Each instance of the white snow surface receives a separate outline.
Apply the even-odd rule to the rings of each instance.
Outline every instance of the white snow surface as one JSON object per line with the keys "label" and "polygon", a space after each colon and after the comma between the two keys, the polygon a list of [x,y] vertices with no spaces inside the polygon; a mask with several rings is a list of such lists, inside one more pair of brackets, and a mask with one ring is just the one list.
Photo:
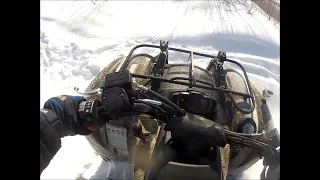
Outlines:
{"label": "white snow surface", "polygon": [[[41,5],[40,61],[41,89],[40,108],[48,98],[62,94],[77,95],[73,90],[74,86],[80,87],[80,91],[84,91],[93,78],[107,65],[113,60],[121,56],[127,55],[132,47],[141,43],[158,44],[160,39],[169,40],[169,46],[178,47],[216,55],[219,50],[226,51],[228,58],[233,59],[243,64],[246,69],[250,79],[257,87],[261,91],[266,88],[274,93],[268,104],[272,113],[275,124],[280,133],[279,105],[280,89],[280,57],[279,53],[280,45],[279,30],[280,24],[270,21],[261,11],[256,11],[252,14],[246,13],[249,7],[250,1],[237,0],[221,1],[93,1],[46,1],[42,0]],[[76,179],[80,177],[87,179],[103,179],[112,178],[121,179],[128,178],[124,170],[130,168],[129,164],[116,162],[108,163],[103,161],[94,151],[83,136],[70,136],[62,139],[62,147],[41,175],[41,179]],[[235,178],[240,179],[258,179],[262,169],[262,162],[260,161],[249,169]],[[170,52],[170,63],[186,62],[189,56],[178,53]],[[209,59],[196,59],[196,65],[203,67],[207,66]],[[140,49],[141,52],[151,53],[151,49]]]}

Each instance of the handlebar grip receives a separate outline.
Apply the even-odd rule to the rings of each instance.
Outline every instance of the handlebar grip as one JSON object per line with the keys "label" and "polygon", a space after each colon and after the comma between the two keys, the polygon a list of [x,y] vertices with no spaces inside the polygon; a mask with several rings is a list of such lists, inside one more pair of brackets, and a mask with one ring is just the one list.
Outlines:
{"label": "handlebar grip", "polygon": [[274,129],[274,125],[271,113],[269,108],[266,102],[263,102],[261,105],[261,107],[263,119],[265,126],[265,131],[268,132],[269,132]]}
{"label": "handlebar grip", "polygon": [[215,140],[215,144],[221,147],[225,147],[226,143],[227,145],[227,140],[225,134],[224,135],[224,130],[222,126],[214,122],[215,123],[211,126],[207,128],[207,133],[206,138],[207,136],[208,140],[210,140],[214,139]]}
{"label": "handlebar grip", "polygon": [[[182,117],[176,117],[169,120],[166,125],[164,130],[168,131],[172,131],[171,132],[173,138],[177,137],[178,138],[188,139],[196,137],[201,138],[212,145],[217,145],[221,147],[225,146],[227,142],[224,132],[224,130],[222,126],[212,121],[199,116],[193,115],[191,115],[187,113],[187,115]],[[193,118],[201,119],[201,122],[193,119],[191,122],[190,118]]]}

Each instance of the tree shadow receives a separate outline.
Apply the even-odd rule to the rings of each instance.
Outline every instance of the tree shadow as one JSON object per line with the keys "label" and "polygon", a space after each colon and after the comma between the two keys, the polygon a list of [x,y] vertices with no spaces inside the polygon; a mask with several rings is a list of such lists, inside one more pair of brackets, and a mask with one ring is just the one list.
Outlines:
{"label": "tree shadow", "polygon": [[177,43],[185,45],[200,46],[209,46],[217,50],[222,51],[237,53],[241,53],[258,56],[268,58],[275,58],[279,57],[280,51],[280,45],[270,42],[258,37],[250,35],[229,34],[225,34],[211,33],[213,34],[208,34],[196,36],[172,37],[171,42]]}
{"label": "tree shadow", "polygon": [[159,44],[160,39],[166,40],[170,39],[169,46],[173,44],[181,44],[182,46],[201,47],[210,47],[218,51],[222,51],[236,53],[241,53],[246,54],[268,58],[274,59],[279,57],[280,53],[280,45],[274,42],[271,42],[256,36],[242,34],[230,34],[213,33],[209,34],[204,34],[193,36],[188,36],[172,37],[171,40],[169,36],[163,37],[158,39],[153,37],[144,39],[144,42],[150,42],[153,44]]}

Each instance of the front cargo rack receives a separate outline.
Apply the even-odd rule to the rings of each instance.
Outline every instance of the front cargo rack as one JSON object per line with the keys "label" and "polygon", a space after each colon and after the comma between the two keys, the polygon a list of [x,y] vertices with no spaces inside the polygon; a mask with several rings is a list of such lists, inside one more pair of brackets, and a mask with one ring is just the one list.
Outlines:
{"label": "front cargo rack", "polygon": [[[217,56],[192,51],[178,48],[169,47],[167,41],[160,40],[160,45],[145,44],[141,44],[136,46],[132,48],[121,67],[120,70],[125,70],[128,66],[131,60],[138,56],[132,56],[132,55],[136,49],[144,47],[152,48],[156,48],[160,49],[160,53],[158,58],[156,62],[154,62],[151,73],[152,75],[148,75],[132,74],[132,77],[148,79],[152,82],[154,86],[158,86],[162,82],[171,83],[206,89],[215,91],[227,94],[232,102],[235,108],[242,113],[248,114],[254,111],[255,107],[255,100],[252,94],[252,88],[248,77],[245,69],[238,61],[232,60],[226,58],[226,52],[219,51]],[[179,77],[168,79],[162,77],[163,73],[164,66],[168,63],[168,50],[170,50],[189,54],[189,58],[188,62],[189,66],[189,78],[183,78]],[[245,79],[245,84],[250,94],[234,91],[228,89],[223,68],[224,61],[232,63],[238,66],[243,72]],[[211,70],[209,69],[215,66],[218,79],[217,80],[219,87],[215,87],[214,84],[197,80],[195,80],[194,75],[194,61],[193,56],[195,55],[210,58],[212,58],[206,70]],[[239,107],[231,94],[242,96],[245,100],[249,98],[250,108],[248,109],[243,109]],[[177,81],[180,79],[190,81],[188,82]],[[197,82],[208,85],[208,86],[197,84]]]}

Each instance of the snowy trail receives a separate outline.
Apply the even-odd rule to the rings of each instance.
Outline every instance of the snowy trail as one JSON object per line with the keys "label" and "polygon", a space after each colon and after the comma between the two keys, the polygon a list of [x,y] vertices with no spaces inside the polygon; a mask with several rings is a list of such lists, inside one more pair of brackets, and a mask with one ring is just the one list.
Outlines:
{"label": "snowy trail", "polygon": [[[279,130],[280,64],[279,49],[280,45],[279,26],[270,21],[262,14],[258,10],[251,14],[246,13],[248,7],[243,5],[243,1],[229,0],[230,4],[220,1],[132,1],[99,1],[94,4],[90,1],[41,1],[41,21],[40,50],[41,92],[40,108],[49,97],[64,94],[76,95],[72,87],[77,86],[83,91],[98,72],[117,57],[127,55],[133,46],[142,43],[158,44],[160,39],[169,40],[170,46],[183,48],[206,53],[215,54],[220,50],[226,51],[229,58],[239,61],[246,69],[251,80],[259,90],[266,88],[275,93],[269,103],[275,121],[275,125]],[[112,172],[106,169],[114,166],[105,163],[99,167],[101,160],[82,136],[62,138],[62,147],[47,169],[41,174],[41,179],[75,179],[81,174],[86,179],[104,176]],[[262,168],[260,161],[249,170],[236,178],[258,179]],[[178,53],[170,52],[170,63],[185,62],[188,57]],[[197,59],[196,64],[205,68],[210,59]],[[99,171],[96,176],[91,176],[96,173],[97,168],[102,168],[106,171]],[[149,53],[150,49],[141,49],[142,52]]]}

